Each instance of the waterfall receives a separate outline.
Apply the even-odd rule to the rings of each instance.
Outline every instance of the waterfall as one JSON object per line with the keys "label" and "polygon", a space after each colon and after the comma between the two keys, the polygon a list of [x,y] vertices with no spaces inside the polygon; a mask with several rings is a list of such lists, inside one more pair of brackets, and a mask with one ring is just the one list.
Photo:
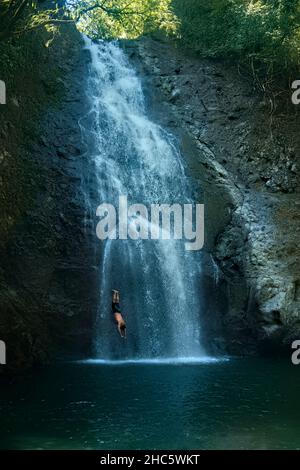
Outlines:
{"label": "waterfall", "polygon": [[[188,358],[204,356],[201,344],[200,327],[201,299],[199,299],[201,268],[199,252],[185,250],[183,240],[128,240],[97,240],[102,244],[101,281],[99,288],[99,311],[95,331],[95,356],[100,359],[114,360],[127,359]],[[118,207],[119,195],[126,195],[129,203],[154,204],[188,203],[192,201],[183,161],[176,140],[171,134],[148,118],[141,81],[128,61],[126,56],[116,43],[100,41],[96,43],[84,36],[85,45],[91,55],[87,94],[89,102],[89,113],[80,120],[82,132],[89,149],[89,157],[92,161],[97,183],[97,205],[106,202]],[[127,324],[127,340],[121,339],[114,324],[111,309],[111,292],[113,288],[121,290],[121,308]],[[92,204],[91,209],[95,218],[96,208]]]}

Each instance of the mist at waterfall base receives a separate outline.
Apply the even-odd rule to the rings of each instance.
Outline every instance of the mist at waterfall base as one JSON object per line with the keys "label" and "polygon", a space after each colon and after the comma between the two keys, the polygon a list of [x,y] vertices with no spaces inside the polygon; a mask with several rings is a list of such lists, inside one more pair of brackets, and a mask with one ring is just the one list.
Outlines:
{"label": "mist at waterfall base", "polygon": [[[101,360],[184,359],[205,358],[205,352],[201,344],[201,330],[200,325],[201,303],[199,288],[201,273],[201,258],[199,252],[187,251],[183,240],[109,240],[102,241],[102,253],[100,277],[98,315],[94,336],[94,356]],[[108,203],[118,208],[119,196],[126,196],[129,204],[138,203],[148,207],[152,204],[192,204],[191,184],[186,176],[183,160],[174,137],[160,126],[151,121],[148,117],[141,81],[129,63],[126,56],[118,45],[102,41],[96,43],[84,36],[85,46],[90,52],[91,60],[87,90],[87,98],[90,104],[88,114],[79,119],[81,128],[97,183],[97,195],[91,193],[88,178],[83,187],[86,196],[87,218],[95,217],[95,204]],[[121,293],[121,306],[127,325],[127,341],[120,338],[113,320],[111,309],[111,289],[119,289]]]}

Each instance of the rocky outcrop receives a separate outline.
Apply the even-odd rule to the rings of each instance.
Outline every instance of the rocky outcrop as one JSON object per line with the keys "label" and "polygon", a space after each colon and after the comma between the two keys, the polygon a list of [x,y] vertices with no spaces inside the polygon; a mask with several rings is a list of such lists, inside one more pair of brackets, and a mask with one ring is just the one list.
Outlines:
{"label": "rocky outcrop", "polygon": [[[207,346],[214,351],[223,350],[233,354],[252,353],[262,350],[289,348],[292,339],[300,337],[300,298],[299,289],[300,271],[298,242],[300,229],[299,166],[300,140],[298,130],[298,110],[287,101],[261,94],[254,88],[252,77],[231,64],[201,59],[177,48],[169,42],[142,39],[138,41],[123,43],[131,59],[144,77],[144,83],[152,96],[153,113],[179,137],[192,179],[197,182],[198,198],[203,198],[206,206],[206,244],[203,254],[204,272],[202,288],[206,298],[202,322]],[[192,142],[187,147],[185,143],[189,138]]]}
{"label": "rocky outcrop", "polygon": [[3,78],[7,84],[7,104],[1,107],[0,130],[0,164],[1,170],[0,191],[1,218],[0,241],[0,338],[7,343],[7,369],[28,366],[56,357],[87,354],[91,343],[91,334],[97,306],[97,269],[94,230],[90,225],[86,212],[86,205],[83,188],[85,171],[88,171],[89,163],[78,120],[86,110],[85,85],[87,63],[90,59],[83,47],[81,37],[75,27],[67,25],[54,32],[41,29],[17,42],[0,43]]}

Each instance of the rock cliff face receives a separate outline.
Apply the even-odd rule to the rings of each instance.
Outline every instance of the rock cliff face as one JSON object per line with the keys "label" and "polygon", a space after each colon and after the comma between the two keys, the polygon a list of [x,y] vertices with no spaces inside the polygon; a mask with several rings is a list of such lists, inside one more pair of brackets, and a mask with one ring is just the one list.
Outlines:
{"label": "rock cliff face", "polygon": [[6,342],[7,352],[7,367],[25,367],[67,354],[87,354],[91,343],[91,332],[97,308],[97,265],[95,258],[94,233],[86,222],[86,210],[83,187],[85,170],[89,164],[78,121],[86,108],[85,85],[88,56],[84,50],[80,35],[73,26],[63,26],[57,34],[40,30],[23,38],[18,42],[0,43],[3,78],[7,86],[7,104],[1,106],[0,129],[0,166],[1,170],[0,191],[1,196],[0,271],[0,338]]}
{"label": "rock cliff face", "polygon": [[[198,183],[196,190],[202,188],[206,211],[206,243],[203,255],[204,275],[202,290],[206,300],[202,321],[204,334],[208,345],[213,351],[224,350],[230,353],[253,353],[261,350],[274,352],[289,347],[293,338],[300,338],[300,268],[299,259],[300,209],[299,158],[300,146],[298,109],[289,102],[273,97],[266,97],[254,89],[252,77],[232,66],[224,63],[199,59],[184,51],[177,50],[171,43],[158,42],[150,39],[142,39],[134,42],[125,42],[124,46],[129,56],[144,77],[145,85],[150,88],[152,106],[160,120],[179,136],[192,178]],[[188,149],[185,143],[191,137],[193,142]]]}

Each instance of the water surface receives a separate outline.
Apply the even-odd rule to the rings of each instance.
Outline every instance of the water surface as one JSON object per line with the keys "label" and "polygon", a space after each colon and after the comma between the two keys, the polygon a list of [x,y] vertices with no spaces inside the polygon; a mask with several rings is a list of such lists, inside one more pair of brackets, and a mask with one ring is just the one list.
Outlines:
{"label": "water surface", "polygon": [[300,411],[300,369],[286,361],[276,361],[257,359],[230,359],[229,361],[167,364],[140,363],[115,365],[99,363],[85,363],[63,364],[20,377],[9,384],[2,381],[0,392],[1,434],[0,447],[4,449],[231,449],[300,449],[300,429],[299,425]]}

